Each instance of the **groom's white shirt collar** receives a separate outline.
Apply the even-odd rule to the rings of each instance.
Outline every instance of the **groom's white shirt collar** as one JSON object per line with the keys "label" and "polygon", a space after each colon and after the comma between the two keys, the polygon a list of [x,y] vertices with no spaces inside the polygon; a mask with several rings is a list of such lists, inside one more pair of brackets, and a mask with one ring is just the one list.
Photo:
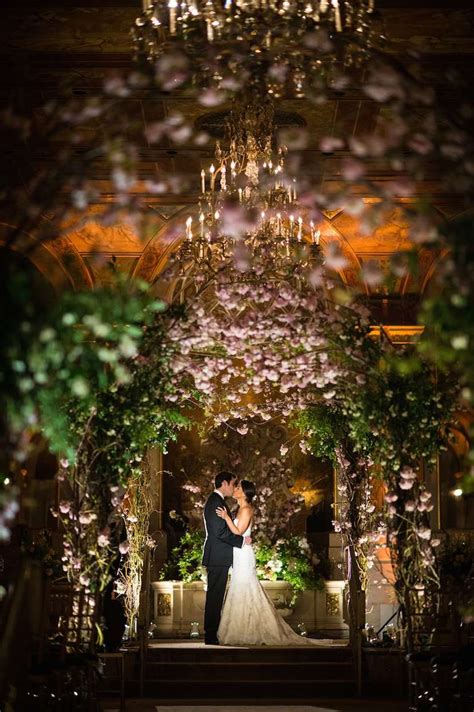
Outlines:
{"label": "groom's white shirt collar", "polygon": [[215,489],[214,492],[218,494],[224,501],[225,499],[224,495],[219,491],[220,490]]}

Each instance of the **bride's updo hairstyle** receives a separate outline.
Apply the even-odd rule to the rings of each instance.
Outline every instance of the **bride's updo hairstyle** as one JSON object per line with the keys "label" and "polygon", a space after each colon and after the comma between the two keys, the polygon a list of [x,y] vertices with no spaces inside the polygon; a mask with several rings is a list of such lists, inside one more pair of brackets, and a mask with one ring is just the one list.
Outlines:
{"label": "bride's updo hairstyle", "polygon": [[239,482],[244,493],[246,500],[249,504],[251,503],[256,494],[256,489],[255,484],[247,480],[243,479]]}

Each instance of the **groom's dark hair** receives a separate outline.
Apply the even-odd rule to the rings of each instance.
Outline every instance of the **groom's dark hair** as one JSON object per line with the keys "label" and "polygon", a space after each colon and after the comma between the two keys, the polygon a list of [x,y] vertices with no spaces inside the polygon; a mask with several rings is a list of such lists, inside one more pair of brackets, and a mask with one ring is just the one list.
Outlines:
{"label": "groom's dark hair", "polygon": [[233,474],[227,471],[221,471],[216,475],[215,480],[215,488],[218,489],[222,486],[223,482],[227,482],[229,483],[237,477]]}

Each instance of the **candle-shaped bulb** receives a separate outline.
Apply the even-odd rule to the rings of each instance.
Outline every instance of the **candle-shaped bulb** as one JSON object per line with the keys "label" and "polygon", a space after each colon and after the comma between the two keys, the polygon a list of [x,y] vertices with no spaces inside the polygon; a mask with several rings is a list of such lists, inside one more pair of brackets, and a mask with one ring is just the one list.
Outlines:
{"label": "candle-shaped bulb", "polygon": [[320,239],[321,233],[319,229],[316,232],[315,237],[316,235],[316,245],[320,246]]}
{"label": "candle-shaped bulb", "polygon": [[211,191],[213,191],[215,186],[215,168],[213,164],[211,164],[209,171],[210,172],[211,182]]}
{"label": "candle-shaped bulb", "polygon": [[192,240],[192,218],[193,217],[189,216],[186,221],[186,236],[188,240]]}
{"label": "candle-shaped bulb", "polygon": [[205,175],[206,177],[205,171],[203,168],[201,171],[201,191],[204,195],[206,189],[205,186]]}
{"label": "candle-shaped bulb", "polygon": [[303,240],[302,239],[302,225],[303,221],[302,220],[302,216],[298,217],[298,234],[297,236],[299,241]]}
{"label": "candle-shaped bulb", "polygon": [[199,216],[200,228],[200,237],[203,238],[204,236],[204,224],[205,216],[203,212],[201,212]]}
{"label": "candle-shaped bulb", "polygon": [[176,34],[176,10],[178,6],[177,0],[169,0],[168,4],[169,12],[169,20],[170,34],[172,35]]}

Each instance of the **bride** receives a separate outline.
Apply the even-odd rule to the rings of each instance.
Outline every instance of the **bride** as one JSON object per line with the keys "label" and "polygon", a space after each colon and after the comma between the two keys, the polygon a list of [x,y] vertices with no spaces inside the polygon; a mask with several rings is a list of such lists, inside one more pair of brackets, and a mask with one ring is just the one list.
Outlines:
{"label": "bride", "polygon": [[[301,637],[293,631],[280,615],[262,587],[257,577],[254,551],[251,545],[233,549],[232,577],[225,601],[217,636],[221,645],[270,645],[277,646],[313,644],[318,642]],[[239,503],[238,517],[233,521],[224,507],[217,508],[216,512],[220,518],[224,519],[233,534],[250,536],[254,511],[251,503],[256,493],[255,484],[246,480],[242,480],[234,489],[233,496]]]}

